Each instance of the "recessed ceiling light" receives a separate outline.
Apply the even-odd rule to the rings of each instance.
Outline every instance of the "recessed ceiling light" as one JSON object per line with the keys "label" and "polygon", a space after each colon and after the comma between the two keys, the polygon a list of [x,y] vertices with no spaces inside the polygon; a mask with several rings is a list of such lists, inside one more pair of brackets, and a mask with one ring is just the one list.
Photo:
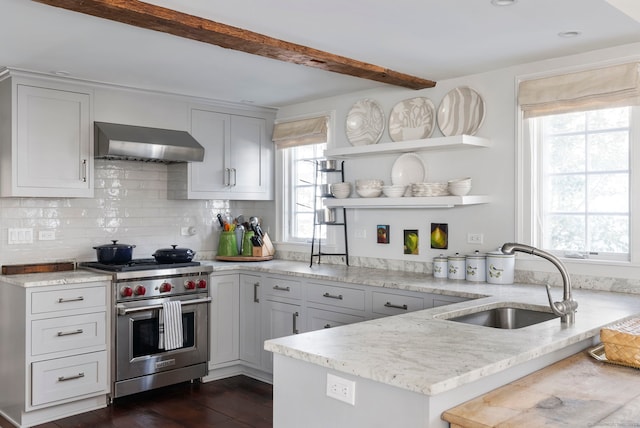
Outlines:
{"label": "recessed ceiling light", "polygon": [[567,38],[571,38],[578,37],[581,33],[578,31],[566,31],[558,33],[559,38],[560,37]]}
{"label": "recessed ceiling light", "polygon": [[514,4],[518,1],[516,0],[491,0],[492,5],[500,7],[505,6],[509,6]]}

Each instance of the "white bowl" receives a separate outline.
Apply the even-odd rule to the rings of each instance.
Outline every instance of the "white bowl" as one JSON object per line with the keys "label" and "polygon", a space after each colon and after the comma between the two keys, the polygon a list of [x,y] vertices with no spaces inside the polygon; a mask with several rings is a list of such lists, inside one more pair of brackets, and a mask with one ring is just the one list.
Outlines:
{"label": "white bowl", "polygon": [[470,177],[466,177],[464,178],[460,178],[449,180],[448,183],[449,185],[454,184],[466,184],[471,185],[471,179]]}
{"label": "white bowl", "polygon": [[452,195],[461,196],[468,194],[471,188],[471,184],[470,183],[468,184],[449,184],[448,186],[448,190]]}
{"label": "white bowl", "polygon": [[364,198],[370,198],[379,197],[382,192],[382,188],[356,188],[356,191],[358,195]]}
{"label": "white bowl", "polygon": [[356,188],[379,188],[384,185],[384,184],[383,180],[375,179],[358,179],[360,180],[356,180]]}
{"label": "white bowl", "polygon": [[390,186],[382,186],[382,191],[386,197],[402,197],[404,194],[407,186],[401,185],[394,185]]}

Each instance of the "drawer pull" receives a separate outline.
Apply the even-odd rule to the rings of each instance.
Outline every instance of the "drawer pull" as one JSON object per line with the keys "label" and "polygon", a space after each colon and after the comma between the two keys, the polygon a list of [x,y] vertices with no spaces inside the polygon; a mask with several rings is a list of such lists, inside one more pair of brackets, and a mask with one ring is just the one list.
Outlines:
{"label": "drawer pull", "polygon": [[340,300],[343,300],[343,295],[333,295],[329,293],[325,293],[324,292],[323,297]]}
{"label": "drawer pull", "polygon": [[407,310],[408,308],[409,307],[405,304],[401,305],[395,305],[389,302],[386,302],[384,305],[385,307],[390,308],[400,309]]}
{"label": "drawer pull", "polygon": [[84,297],[83,296],[79,296],[79,297],[67,299],[63,298],[59,298],[58,301],[58,303],[63,303],[72,302],[83,301],[84,299]]}
{"label": "drawer pull", "polygon": [[83,373],[78,373],[77,375],[69,376],[62,376],[58,377],[58,381],[61,382],[77,379],[82,378],[86,375]]}
{"label": "drawer pull", "polygon": [[274,287],[273,285],[273,290],[282,291],[290,292],[290,288],[289,286],[283,287],[276,285]]}
{"label": "drawer pull", "polygon": [[71,335],[82,334],[83,333],[83,329],[76,329],[78,330],[64,332],[60,331],[57,334],[58,337],[67,336]]}

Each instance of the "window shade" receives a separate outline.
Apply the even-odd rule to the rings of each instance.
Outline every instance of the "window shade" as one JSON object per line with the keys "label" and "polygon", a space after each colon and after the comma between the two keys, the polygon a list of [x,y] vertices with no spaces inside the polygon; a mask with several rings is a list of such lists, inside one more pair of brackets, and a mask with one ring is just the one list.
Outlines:
{"label": "window shade", "polygon": [[640,63],[636,62],[544,78],[524,81],[519,84],[518,102],[526,118],[580,111],[636,105],[640,105]]}
{"label": "window shade", "polygon": [[293,121],[288,121],[274,124],[273,139],[275,144],[278,149],[304,145],[327,142],[327,128],[328,116],[317,117]]}

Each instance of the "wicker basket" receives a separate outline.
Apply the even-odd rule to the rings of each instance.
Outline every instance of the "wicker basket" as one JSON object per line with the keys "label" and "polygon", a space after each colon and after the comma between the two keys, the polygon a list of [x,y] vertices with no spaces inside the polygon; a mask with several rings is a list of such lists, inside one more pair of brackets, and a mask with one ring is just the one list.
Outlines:
{"label": "wicker basket", "polygon": [[633,318],[601,329],[600,334],[600,339],[604,346],[606,358],[609,360],[634,365],[640,365],[640,318]]}

